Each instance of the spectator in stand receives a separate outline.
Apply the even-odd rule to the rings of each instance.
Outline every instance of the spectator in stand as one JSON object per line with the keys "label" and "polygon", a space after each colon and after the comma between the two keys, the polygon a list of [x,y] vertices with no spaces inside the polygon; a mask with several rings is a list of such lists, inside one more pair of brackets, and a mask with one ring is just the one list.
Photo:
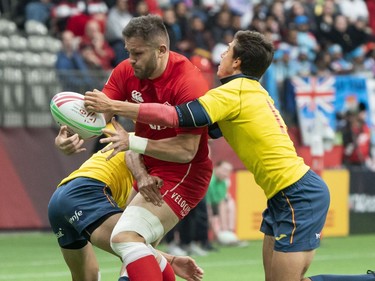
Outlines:
{"label": "spectator in stand", "polygon": [[325,77],[332,74],[330,70],[331,57],[329,53],[325,51],[320,51],[317,55],[315,60],[314,63],[313,70],[313,74],[319,77]]}
{"label": "spectator in stand", "polygon": [[256,31],[260,33],[265,33],[266,31],[266,23],[264,19],[258,16],[254,16],[252,19],[250,24],[248,28],[249,30]]}
{"label": "spectator in stand", "polygon": [[55,66],[64,91],[72,91],[76,92],[83,93],[87,90],[93,87],[94,80],[90,76],[89,69],[80,53],[78,52],[76,47],[74,34],[70,31],[64,31],[61,36],[62,44],[62,50],[57,53],[57,60]]}
{"label": "spectator in stand", "polygon": [[281,1],[274,1],[270,6],[269,11],[269,15],[273,16],[277,21],[279,25],[281,38],[282,37],[285,37],[287,34],[288,29],[287,29],[285,12],[283,2]]}
{"label": "spectator in stand", "polygon": [[51,10],[53,6],[53,4],[51,0],[39,0],[37,1],[33,1],[26,4],[25,11],[25,21],[32,20],[38,21],[48,27],[50,26]]}
{"label": "spectator in stand", "polygon": [[133,16],[128,9],[128,0],[117,0],[115,6],[110,9],[108,14],[106,26],[105,37],[107,41],[114,51],[115,55],[113,65],[115,66],[122,61],[128,57],[127,51],[125,52],[123,39],[122,32],[123,28],[126,26]]}
{"label": "spectator in stand", "polygon": [[281,41],[282,40],[281,35],[281,27],[275,16],[271,15],[268,15],[266,18],[265,25],[266,23],[266,31],[263,33],[268,33],[267,35],[271,40],[276,47]]}
{"label": "spectator in stand", "polygon": [[310,31],[311,23],[310,19],[306,16],[304,15],[300,15],[296,17],[295,18],[294,22],[297,30],[297,45],[301,48],[306,48],[308,57],[310,60],[314,60],[315,58],[316,53],[320,50],[320,47],[318,43],[314,34]]}
{"label": "spectator in stand", "polygon": [[174,9],[175,11],[177,24],[179,25],[181,32],[183,38],[185,38],[187,36],[189,29],[189,10],[185,1],[179,1],[174,5]]}
{"label": "spectator in stand", "polygon": [[318,41],[322,48],[326,47],[327,43],[330,39],[329,36],[331,32],[334,27],[334,20],[336,16],[338,13],[338,9],[337,5],[334,0],[328,0],[324,1],[321,14],[316,16],[315,18],[316,24],[316,28],[315,35]]}
{"label": "spectator in stand", "polygon": [[291,7],[290,8],[286,8],[287,16],[287,24],[288,28],[294,28],[296,24],[296,21],[297,17],[303,16],[307,17],[310,23],[310,28],[311,30],[315,30],[315,26],[314,22],[309,19],[312,19],[314,14],[315,13],[311,10],[311,6],[309,6],[301,1],[292,1]]}
{"label": "spectator in stand", "polygon": [[349,20],[350,23],[354,24],[359,18],[364,18],[367,22],[369,15],[368,10],[366,4],[364,0],[339,0],[341,1],[336,1],[340,11],[342,15],[346,16]]}
{"label": "spectator in stand", "polygon": [[81,51],[84,58],[89,67],[94,70],[99,70],[110,71],[113,67],[112,63],[115,57],[114,52],[107,42],[105,41],[104,34],[101,32],[99,23],[95,20],[90,20],[86,25],[85,30],[85,34],[81,41],[80,46]]}
{"label": "spectator in stand", "polygon": [[342,48],[344,55],[345,55],[352,51],[359,46],[367,42],[367,36],[365,32],[360,30],[356,27],[348,22],[348,18],[342,15],[338,15],[335,19],[334,26],[333,30],[329,34],[330,42],[334,44],[339,44]]}
{"label": "spectator in stand", "polygon": [[331,57],[330,68],[333,73],[338,75],[343,74],[348,74],[353,72],[353,65],[351,62],[344,58],[344,56],[343,51],[341,46],[337,44],[334,44],[329,47],[328,51]]}
{"label": "spectator in stand", "polygon": [[73,16],[78,15],[84,12],[85,10],[85,5],[84,1],[64,0],[62,0],[57,2],[55,6],[52,8],[51,15],[51,21],[52,33],[55,34],[59,34],[65,30],[66,30],[66,25],[69,18]]}
{"label": "spectator in stand", "polygon": [[135,7],[135,11],[134,15],[135,17],[148,15],[150,12],[150,10],[146,1],[142,0],[138,2],[137,3]]}
{"label": "spectator in stand", "polygon": [[66,29],[70,30],[77,36],[83,37],[85,34],[86,24],[95,20],[99,24],[101,33],[104,33],[107,18],[108,8],[105,2],[101,0],[85,0],[84,3],[84,10],[80,13],[70,16],[67,21],[66,25]]}
{"label": "spectator in stand", "polygon": [[370,130],[364,119],[360,116],[359,111],[366,111],[366,107],[362,102],[358,107],[358,112],[347,112],[347,121],[346,125],[343,130],[344,159],[344,163],[348,168],[365,167],[370,159],[370,149],[371,145],[370,136]]}
{"label": "spectator in stand", "polygon": [[211,51],[215,44],[214,38],[213,38],[211,33],[208,28],[207,29],[206,23],[203,18],[199,15],[194,14],[191,19],[191,29],[190,29],[188,37],[191,45],[191,50],[198,49],[202,49],[204,50]]}
{"label": "spectator in stand", "polygon": [[350,57],[352,64],[353,62],[353,71],[355,75],[359,75],[364,76],[370,78],[373,76],[372,69],[372,65],[367,62],[366,61],[366,49],[364,46],[360,46],[354,50],[349,54],[349,59]]}
{"label": "spectator in stand", "polygon": [[170,47],[171,51],[179,52],[178,47],[179,42],[182,40],[182,33],[179,25],[177,21],[174,9],[171,7],[166,7],[168,8],[164,8],[162,13],[163,22],[166,27],[169,37],[170,43]]}
{"label": "spectator in stand", "polygon": [[311,75],[314,67],[313,68],[313,63],[309,58],[309,50],[305,47],[301,47],[299,50],[299,54],[297,58],[297,59],[293,65],[295,68],[296,75],[302,76],[306,77]]}
{"label": "spectator in stand", "polygon": [[216,43],[221,41],[224,36],[225,32],[232,30],[232,14],[227,10],[220,10],[216,16],[215,23],[211,28],[211,32],[214,40]]}
{"label": "spectator in stand", "polygon": [[176,22],[178,25],[181,33],[181,37],[182,39],[178,44],[178,50],[188,57],[191,55],[191,43],[188,37],[189,35],[189,31],[190,27],[189,24],[190,16],[188,7],[185,1],[179,1],[174,5],[174,9],[176,18]]}

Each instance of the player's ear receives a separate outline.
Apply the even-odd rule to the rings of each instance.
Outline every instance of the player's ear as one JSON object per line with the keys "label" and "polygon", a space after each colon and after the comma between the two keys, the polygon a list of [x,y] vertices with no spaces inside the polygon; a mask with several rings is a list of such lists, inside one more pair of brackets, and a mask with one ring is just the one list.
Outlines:
{"label": "player's ear", "polygon": [[239,58],[237,58],[233,60],[233,68],[236,69],[240,69],[241,63],[241,59]]}
{"label": "player's ear", "polygon": [[159,53],[159,55],[163,55],[167,53],[167,49],[168,50],[166,45],[160,45],[158,49]]}

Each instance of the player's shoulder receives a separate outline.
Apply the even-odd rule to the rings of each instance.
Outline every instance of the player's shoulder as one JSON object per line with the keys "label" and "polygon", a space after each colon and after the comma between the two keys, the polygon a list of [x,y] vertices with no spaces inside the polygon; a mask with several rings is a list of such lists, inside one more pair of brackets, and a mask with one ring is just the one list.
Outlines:
{"label": "player's shoulder", "polygon": [[172,77],[183,83],[186,82],[191,83],[191,81],[198,81],[204,79],[204,78],[200,70],[186,57],[180,54],[174,52],[170,52],[170,67],[168,71]]}
{"label": "player's shoulder", "polygon": [[171,51],[170,54],[170,62],[173,69],[180,69],[186,71],[199,71],[199,69],[185,56]]}

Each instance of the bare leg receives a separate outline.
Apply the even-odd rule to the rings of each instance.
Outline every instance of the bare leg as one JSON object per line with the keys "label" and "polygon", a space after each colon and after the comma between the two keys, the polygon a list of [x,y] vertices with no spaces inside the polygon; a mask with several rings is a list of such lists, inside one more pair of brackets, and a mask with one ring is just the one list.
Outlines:
{"label": "bare leg", "polygon": [[265,280],[267,281],[271,281],[272,279],[272,274],[271,276],[272,270],[271,271],[272,266],[272,261],[274,245],[275,240],[274,237],[267,235],[265,235],[263,241],[263,264],[265,275]]}
{"label": "bare leg", "polygon": [[70,270],[72,277],[72,281],[98,281],[99,267],[92,245],[92,244],[88,243],[87,245],[80,249],[75,250],[69,249],[65,249],[61,248],[62,253],[65,260]]}
{"label": "bare leg", "polygon": [[94,250],[92,245],[94,245],[101,249],[110,253],[116,255],[113,251],[110,246],[110,239],[111,233],[115,225],[122,214],[118,213],[120,214],[115,214],[102,223],[97,229],[95,229],[91,236],[91,243],[93,244],[89,243],[84,247],[80,249],[65,249],[61,248],[62,253],[67,264],[71,272],[72,278],[73,281],[98,281],[99,271],[99,266],[95,254]]}
{"label": "bare leg", "polygon": [[265,234],[263,242],[263,262],[265,274],[265,281],[306,281],[311,280],[303,277],[305,273],[310,265],[314,257],[315,251],[296,252],[292,252],[286,253],[282,252],[274,251],[274,237],[266,235]]}

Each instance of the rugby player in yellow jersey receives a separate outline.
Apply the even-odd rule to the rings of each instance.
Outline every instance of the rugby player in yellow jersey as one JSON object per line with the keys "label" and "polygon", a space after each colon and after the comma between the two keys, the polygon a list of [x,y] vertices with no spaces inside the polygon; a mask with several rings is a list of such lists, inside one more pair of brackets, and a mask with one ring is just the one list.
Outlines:
{"label": "rugby player in yellow jersey", "polygon": [[[263,262],[266,281],[346,281],[375,280],[374,273],[359,275],[321,275],[310,277],[304,277],[320,244],[320,235],[325,222],[330,200],[329,190],[323,180],[307,166],[297,154],[293,144],[287,132],[287,127],[266,90],[260,85],[259,80],[273,60],[274,49],[271,43],[261,34],[253,31],[239,31],[224,53],[217,73],[223,85],[209,91],[197,100],[176,106],[156,104],[134,104],[110,100],[99,91],[90,92],[85,98],[85,104],[88,109],[99,112],[109,112],[131,118],[140,122],[172,127],[197,127],[217,124],[224,137],[245,165],[248,170],[253,173],[256,181],[268,199],[260,230],[264,233],[263,248]],[[126,131],[114,120],[116,131],[111,132],[104,130],[112,136],[104,139],[103,143],[114,142],[102,151],[114,150],[110,157],[121,151],[129,149],[129,138]],[[147,145],[152,140],[142,140],[146,152],[151,148]]]}
{"label": "rugby player in yellow jersey", "polygon": [[[107,162],[108,152],[104,153],[98,152],[94,154],[77,169],[61,181],[51,198],[48,207],[48,214],[50,223],[59,243],[64,258],[71,272],[72,280],[77,281],[100,281],[99,266],[94,252],[93,245],[103,250],[116,255],[111,248],[110,243],[111,233],[125,207],[135,193],[133,186],[133,172],[140,186],[158,189],[158,185],[163,184],[159,178],[148,175],[143,165],[136,160],[140,157],[128,153],[125,161],[125,153],[119,153]],[[175,257],[155,250],[149,245],[157,259],[163,272],[163,280],[175,280],[174,272],[180,277],[190,281],[201,280],[204,272],[196,265],[194,260],[187,256]],[[62,126],[55,141],[60,143],[70,138],[79,142],[78,135],[69,136],[66,126]],[[127,280],[124,276],[121,280]]]}

